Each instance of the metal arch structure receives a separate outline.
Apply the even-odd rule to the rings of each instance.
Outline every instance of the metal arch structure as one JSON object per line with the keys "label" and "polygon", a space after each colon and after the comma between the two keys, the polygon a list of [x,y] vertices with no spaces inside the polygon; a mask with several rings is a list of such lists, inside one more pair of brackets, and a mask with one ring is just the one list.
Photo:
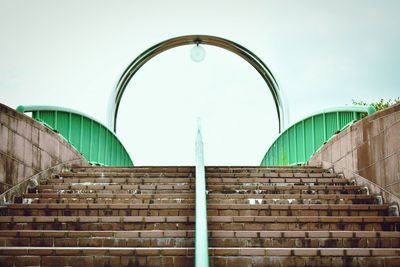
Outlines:
{"label": "metal arch structure", "polygon": [[241,57],[253,66],[263,78],[271,92],[274,100],[279,122],[279,132],[282,132],[286,126],[287,115],[284,105],[284,100],[283,95],[273,74],[263,61],[248,49],[232,41],[220,37],[205,35],[187,35],[166,40],[151,47],[138,56],[124,71],[119,80],[110,98],[108,110],[108,124],[109,128],[116,132],[117,121],[117,117],[120,103],[125,90],[128,84],[132,78],[141,67],[152,58],[161,53],[167,50],[184,45],[197,44],[211,45],[225,49],[232,52]]}

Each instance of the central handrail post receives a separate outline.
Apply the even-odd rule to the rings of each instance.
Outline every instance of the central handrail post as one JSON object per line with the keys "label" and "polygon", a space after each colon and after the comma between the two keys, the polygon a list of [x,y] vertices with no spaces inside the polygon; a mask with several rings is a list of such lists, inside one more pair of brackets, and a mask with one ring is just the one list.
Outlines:
{"label": "central handrail post", "polygon": [[195,228],[195,267],[209,267],[208,241],[207,211],[206,192],[205,169],[204,160],[204,156],[202,134],[200,121],[198,118],[197,124],[196,147],[195,151],[196,157],[196,193]]}

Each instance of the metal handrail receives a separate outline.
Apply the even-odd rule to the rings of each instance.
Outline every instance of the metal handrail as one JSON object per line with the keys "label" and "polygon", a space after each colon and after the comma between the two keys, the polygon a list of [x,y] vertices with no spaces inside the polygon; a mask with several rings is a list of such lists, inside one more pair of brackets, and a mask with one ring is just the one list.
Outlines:
{"label": "metal handrail", "polygon": [[61,173],[64,168],[76,165],[81,166],[87,166],[88,164],[85,159],[81,158],[82,159],[75,159],[57,164],[59,165],[52,166],[21,181],[17,184],[14,185],[10,188],[4,192],[0,194],[0,205],[5,205],[14,203],[14,198],[22,196],[26,192],[28,188],[33,188],[41,184],[46,182],[47,180],[52,174]]}
{"label": "metal handrail", "polygon": [[14,185],[3,182],[0,181],[0,185],[4,185],[10,187],[14,187],[12,186]]}
{"label": "metal handrail", "polygon": [[198,125],[197,129],[195,154],[196,158],[196,199],[195,222],[195,267],[209,267],[208,242],[207,210],[206,193],[205,171],[204,160],[204,156],[202,136],[200,122],[198,119]]}
{"label": "metal handrail", "polygon": [[[394,193],[386,189],[382,186],[373,182],[370,180],[360,175],[356,172],[346,167],[340,166],[330,161],[318,160],[318,161],[322,168],[327,169],[331,168],[337,173],[341,173],[346,174],[346,178],[352,180],[352,179],[356,181],[358,185],[367,185],[371,191],[375,194],[382,195],[386,202],[390,204],[395,203],[400,207],[400,197]],[[310,163],[308,163],[311,167]]]}

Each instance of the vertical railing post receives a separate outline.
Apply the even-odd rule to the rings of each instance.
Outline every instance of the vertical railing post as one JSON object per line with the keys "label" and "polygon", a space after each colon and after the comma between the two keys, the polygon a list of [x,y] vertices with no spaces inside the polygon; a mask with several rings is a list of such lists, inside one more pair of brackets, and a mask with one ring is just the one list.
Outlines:
{"label": "vertical railing post", "polygon": [[208,244],[208,236],[207,215],[206,188],[204,159],[202,135],[200,120],[198,120],[197,132],[196,139],[196,147],[195,151],[196,157],[196,200],[195,223],[195,267],[209,267]]}

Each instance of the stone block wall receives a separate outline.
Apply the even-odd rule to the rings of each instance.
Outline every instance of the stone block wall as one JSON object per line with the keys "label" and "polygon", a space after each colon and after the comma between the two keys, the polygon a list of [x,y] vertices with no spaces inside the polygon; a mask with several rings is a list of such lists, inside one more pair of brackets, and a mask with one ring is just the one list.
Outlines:
{"label": "stone block wall", "polygon": [[10,187],[5,184],[14,185],[22,180],[50,167],[60,163],[76,159],[83,159],[82,155],[61,136],[29,117],[7,106],[0,103],[0,192],[3,192]]}
{"label": "stone block wall", "polygon": [[310,165],[318,165],[322,162],[328,162],[340,167],[344,168],[349,172],[354,172],[383,187],[400,197],[400,104],[399,104],[373,114],[357,122],[332,138],[318,151],[315,154],[309,162]]}

